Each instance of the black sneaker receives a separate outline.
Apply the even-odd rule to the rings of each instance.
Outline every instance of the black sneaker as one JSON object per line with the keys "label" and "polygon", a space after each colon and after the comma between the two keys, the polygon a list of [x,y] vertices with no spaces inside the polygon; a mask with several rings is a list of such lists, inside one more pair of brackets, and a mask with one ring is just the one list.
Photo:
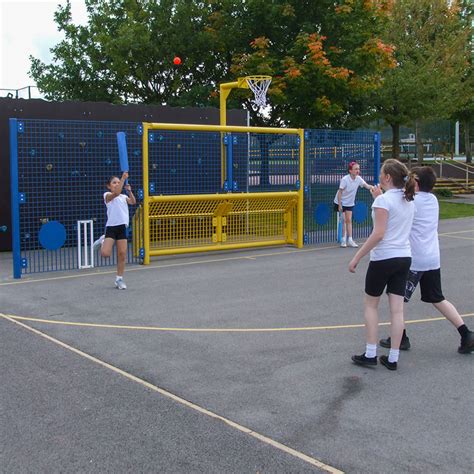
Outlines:
{"label": "black sneaker", "polygon": [[466,354],[470,353],[474,351],[474,332],[470,331],[469,331],[466,336],[466,337],[461,338],[461,344],[458,349],[458,353]]}
{"label": "black sneaker", "polygon": [[397,370],[397,362],[389,362],[388,358],[386,355],[382,355],[381,357],[380,355],[380,360],[381,364],[385,366],[388,369],[393,371]]}
{"label": "black sneaker", "polygon": [[[402,350],[406,351],[410,349],[411,345],[408,336],[404,336],[406,337],[402,337],[402,338],[399,349]],[[385,339],[381,339],[379,342],[380,346],[386,348],[391,348],[391,338],[389,337]]]}
{"label": "black sneaker", "polygon": [[352,356],[352,360],[355,364],[363,366],[376,366],[377,364],[377,356],[370,358],[366,357],[364,352],[364,354],[360,355],[354,355]]}

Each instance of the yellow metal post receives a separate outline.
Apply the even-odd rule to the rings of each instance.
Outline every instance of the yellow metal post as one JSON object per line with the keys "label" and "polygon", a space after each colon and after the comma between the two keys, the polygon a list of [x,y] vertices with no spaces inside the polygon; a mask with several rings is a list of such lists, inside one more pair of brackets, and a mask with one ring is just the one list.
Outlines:
{"label": "yellow metal post", "polygon": [[144,250],[144,256],[143,263],[147,266],[150,262],[150,227],[149,204],[149,165],[148,142],[148,134],[150,127],[150,123],[142,123],[143,127],[142,145],[143,151],[143,230],[144,234],[143,238]]}

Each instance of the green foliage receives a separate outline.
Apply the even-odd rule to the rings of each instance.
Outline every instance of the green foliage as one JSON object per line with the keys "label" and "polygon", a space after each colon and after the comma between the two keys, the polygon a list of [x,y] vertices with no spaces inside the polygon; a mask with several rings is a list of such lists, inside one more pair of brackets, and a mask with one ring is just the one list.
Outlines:
{"label": "green foliage", "polygon": [[459,104],[458,92],[463,78],[467,59],[466,49],[469,39],[469,31],[458,15],[459,10],[457,2],[448,2],[444,0],[399,0],[395,2],[385,36],[386,41],[395,46],[396,68],[388,72],[384,80],[383,87],[376,95],[378,115],[391,124],[408,124],[418,119],[449,117]]}
{"label": "green foliage", "polygon": [[[138,102],[177,105],[185,105],[192,100],[196,104],[207,100],[217,78],[215,69],[209,67],[214,63],[210,49],[210,35],[205,31],[203,19],[207,10],[202,2],[164,0],[159,2],[139,2],[135,0],[86,0],[89,19],[86,26],[76,26],[72,23],[70,1],[58,9],[55,18],[59,30],[64,32],[66,38],[52,49],[54,63],[47,65],[32,57],[31,74],[48,99],[57,100],[73,99],[80,100],[102,100],[110,102]],[[171,61],[175,55],[183,57],[183,64],[177,68]]]}
{"label": "green foliage", "polygon": [[449,198],[453,196],[453,194],[451,190],[447,188],[438,188],[434,190],[434,194],[439,197]]}
{"label": "green foliage", "polygon": [[[54,19],[66,38],[52,49],[53,61],[48,65],[35,58],[31,58],[31,76],[48,99],[57,100],[77,99],[122,103],[135,102],[175,105],[218,105],[218,84],[248,74],[268,74],[275,77],[270,92],[270,106],[264,116],[252,105],[250,91],[234,90],[229,98],[228,107],[244,105],[251,111],[253,124],[287,124],[293,126],[317,127],[328,125],[349,126],[359,124],[371,111],[370,95],[380,86],[385,70],[393,66],[392,49],[379,39],[389,6],[389,0],[320,0],[316,2],[309,0],[203,0],[199,1],[179,0],[146,1],[128,0],[87,0],[88,25],[77,26],[72,23],[70,0],[64,5],[59,7]],[[172,59],[176,54],[184,60],[179,67],[173,66]]]}

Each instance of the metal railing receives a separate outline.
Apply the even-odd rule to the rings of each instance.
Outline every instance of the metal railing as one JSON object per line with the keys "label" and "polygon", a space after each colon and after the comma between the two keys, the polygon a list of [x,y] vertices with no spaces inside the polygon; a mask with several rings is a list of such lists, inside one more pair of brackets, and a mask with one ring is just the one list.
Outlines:
{"label": "metal railing", "polygon": [[27,86],[22,88],[16,89],[10,89],[0,88],[0,95],[3,91],[7,92],[6,97],[9,98],[13,98],[18,99],[23,97],[20,97],[20,91],[24,91],[25,90],[27,91],[28,99],[32,99],[32,89],[36,89],[38,92],[38,87],[36,86]]}
{"label": "metal railing", "polygon": [[442,178],[443,176],[443,165],[451,167],[465,172],[465,185],[467,189],[470,189],[469,184],[469,180],[470,176],[474,178],[474,166],[464,163],[461,165],[452,160],[447,160],[443,157],[444,158],[437,157],[433,157],[435,163],[439,165],[439,177]]}

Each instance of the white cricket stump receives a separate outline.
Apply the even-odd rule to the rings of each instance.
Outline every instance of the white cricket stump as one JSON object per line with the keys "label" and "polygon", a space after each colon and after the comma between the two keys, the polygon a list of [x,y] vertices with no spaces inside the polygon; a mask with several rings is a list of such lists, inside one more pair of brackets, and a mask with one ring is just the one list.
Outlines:
{"label": "white cricket stump", "polygon": [[93,220],[77,220],[77,239],[78,261],[78,269],[92,268],[94,267],[93,236]]}

